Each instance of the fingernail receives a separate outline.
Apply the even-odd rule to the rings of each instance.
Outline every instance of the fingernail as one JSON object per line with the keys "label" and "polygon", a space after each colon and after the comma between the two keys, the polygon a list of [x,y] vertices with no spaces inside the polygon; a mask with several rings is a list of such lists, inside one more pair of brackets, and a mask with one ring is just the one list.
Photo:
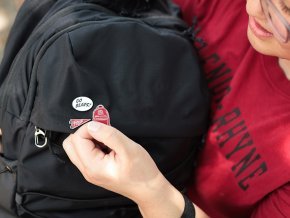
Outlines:
{"label": "fingernail", "polygon": [[93,132],[94,132],[98,131],[101,125],[99,124],[101,123],[96,122],[92,121],[94,122],[90,122],[88,125],[88,129]]}

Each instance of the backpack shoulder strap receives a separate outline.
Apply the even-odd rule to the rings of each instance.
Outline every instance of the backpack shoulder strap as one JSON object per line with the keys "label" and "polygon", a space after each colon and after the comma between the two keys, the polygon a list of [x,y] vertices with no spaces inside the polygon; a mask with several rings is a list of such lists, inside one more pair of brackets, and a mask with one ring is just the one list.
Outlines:
{"label": "backpack shoulder strap", "polygon": [[10,31],[9,36],[7,40],[1,65],[0,66],[0,87],[7,75],[11,65],[14,59],[18,52],[22,47],[32,32],[39,22],[47,12],[57,0],[25,0],[18,13],[16,17],[13,25]]}

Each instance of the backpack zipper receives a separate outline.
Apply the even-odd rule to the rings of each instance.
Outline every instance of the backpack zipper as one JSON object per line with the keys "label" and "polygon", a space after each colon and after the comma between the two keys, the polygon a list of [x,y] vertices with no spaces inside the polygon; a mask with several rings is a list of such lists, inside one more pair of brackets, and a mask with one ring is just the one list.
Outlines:
{"label": "backpack zipper", "polygon": [[0,171],[0,174],[7,173],[5,172],[13,173],[13,170],[10,166],[6,165],[3,170]]}

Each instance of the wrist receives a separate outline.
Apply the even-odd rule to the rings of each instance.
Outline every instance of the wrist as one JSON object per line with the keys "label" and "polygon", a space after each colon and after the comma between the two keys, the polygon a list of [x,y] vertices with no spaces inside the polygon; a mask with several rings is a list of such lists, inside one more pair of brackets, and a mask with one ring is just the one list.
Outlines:
{"label": "wrist", "polygon": [[193,205],[193,204],[185,194],[183,194],[183,196],[185,204],[183,212],[181,218],[195,218],[196,213],[195,208]]}
{"label": "wrist", "polygon": [[185,203],[183,195],[173,186],[170,184],[162,174],[160,174],[159,178],[154,181],[154,183],[150,184],[144,192],[146,193],[145,196],[140,196],[141,198],[136,201],[141,212],[143,217],[160,218],[164,217],[168,218],[172,217],[173,218],[180,217],[183,213],[185,207]]}

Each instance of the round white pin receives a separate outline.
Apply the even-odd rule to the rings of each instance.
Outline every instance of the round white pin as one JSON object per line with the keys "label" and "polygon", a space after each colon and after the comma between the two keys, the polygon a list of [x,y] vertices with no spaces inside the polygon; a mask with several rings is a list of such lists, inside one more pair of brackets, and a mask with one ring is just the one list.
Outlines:
{"label": "round white pin", "polygon": [[75,110],[80,111],[86,111],[90,110],[93,106],[93,102],[90,98],[82,96],[75,98],[72,103],[72,106]]}

